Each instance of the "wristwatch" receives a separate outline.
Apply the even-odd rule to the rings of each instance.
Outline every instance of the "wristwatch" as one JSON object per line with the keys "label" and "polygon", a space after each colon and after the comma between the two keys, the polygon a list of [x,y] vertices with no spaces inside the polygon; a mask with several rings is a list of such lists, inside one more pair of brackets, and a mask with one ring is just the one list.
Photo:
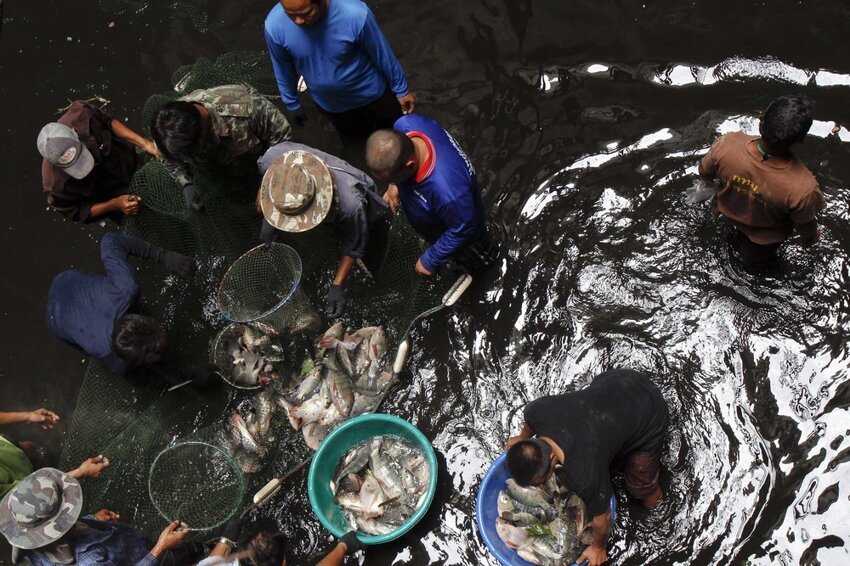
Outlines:
{"label": "wristwatch", "polygon": [[223,536],[219,539],[218,543],[221,544],[227,545],[231,550],[235,548],[237,544],[229,539]]}

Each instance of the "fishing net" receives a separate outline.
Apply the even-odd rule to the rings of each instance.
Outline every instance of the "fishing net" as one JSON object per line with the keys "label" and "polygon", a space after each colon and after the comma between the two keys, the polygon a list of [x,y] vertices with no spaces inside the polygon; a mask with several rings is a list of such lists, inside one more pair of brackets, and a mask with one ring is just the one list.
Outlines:
{"label": "fishing net", "polygon": [[173,445],[160,452],[151,466],[148,481],[149,498],[165,521],[179,520],[187,523],[191,530],[207,531],[225,523],[241,506],[245,490],[245,483],[243,475],[233,458],[220,447],[202,441],[188,441]]}
{"label": "fishing net", "polygon": [[[198,271],[191,284],[154,266],[139,264],[140,311],[160,320],[170,340],[162,365],[173,368],[184,368],[201,363],[215,365],[216,339],[231,320],[261,320],[274,327],[288,348],[282,374],[287,380],[296,375],[327,320],[316,330],[320,315],[315,306],[325,306],[325,297],[339,261],[339,243],[333,228],[323,225],[302,234],[282,234],[281,245],[258,248],[261,219],[254,206],[260,180],[253,155],[242,164],[227,170],[198,170],[193,172],[206,206],[200,213],[186,210],[179,188],[159,162],[149,162],[136,173],[130,190],[143,199],[140,214],[125,218],[120,231],[197,259]],[[215,464],[200,463],[200,456],[186,451],[167,452],[173,474],[151,473],[156,457],[170,446],[191,441],[221,447],[220,435],[233,411],[253,411],[260,391],[225,386],[217,379],[205,388],[190,386],[167,392],[164,387],[132,383],[114,374],[94,359],[88,363],[61,462],[63,469],[71,469],[90,456],[104,454],[112,463],[100,479],[84,479],[84,513],[110,507],[153,540],[167,523],[150,494],[167,494],[168,484],[194,485],[192,478],[213,471]],[[344,287],[348,300],[344,320],[352,328],[380,324],[388,331],[390,358],[409,323],[417,315],[438,303],[454,277],[419,278],[413,268],[424,247],[402,214],[392,218],[385,261],[372,277],[355,267]],[[224,54],[214,62],[204,59],[174,73],[182,92],[223,84],[244,83],[263,93],[277,93],[266,53]],[[270,426],[268,451],[257,465],[247,466],[242,454],[227,452],[244,473],[241,508],[248,504],[253,493],[273,477],[284,475],[311,455],[300,433],[292,429],[284,413],[276,412]],[[166,516],[191,512],[195,520],[191,537],[204,540],[216,533],[213,525],[225,512],[212,497],[192,497],[193,502],[167,510]],[[144,108],[143,131],[159,105],[180,95],[176,92],[152,96]],[[227,300],[219,291],[219,287],[227,287]]]}
{"label": "fishing net", "polygon": [[301,258],[294,249],[284,244],[275,243],[270,245],[260,245],[246,252],[230,266],[223,277],[216,296],[216,303],[223,316],[232,321],[254,323],[262,327],[269,327],[278,333],[287,332],[295,334],[309,330],[318,331],[320,326],[319,316],[311,317],[312,312],[304,292],[299,288],[302,272]]}

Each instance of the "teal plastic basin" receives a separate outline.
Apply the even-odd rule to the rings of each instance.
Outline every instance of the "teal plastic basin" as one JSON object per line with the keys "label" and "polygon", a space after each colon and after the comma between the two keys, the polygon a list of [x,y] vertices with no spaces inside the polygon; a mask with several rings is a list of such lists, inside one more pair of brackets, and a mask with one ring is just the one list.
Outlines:
{"label": "teal plastic basin", "polygon": [[396,416],[384,414],[364,414],[345,422],[329,434],[323,441],[312,459],[308,474],[307,484],[309,501],[313,511],[323,526],[337,538],[344,536],[351,528],[350,524],[335,501],[330,486],[337,465],[340,459],[352,447],[372,437],[389,435],[402,438],[421,449],[428,462],[430,469],[430,479],[427,493],[424,502],[409,519],[395,530],[385,535],[375,536],[357,532],[357,537],[364,545],[375,545],[392,541],[410,530],[426,513],[433,499],[437,484],[437,460],[433,447],[426,437],[412,424]]}

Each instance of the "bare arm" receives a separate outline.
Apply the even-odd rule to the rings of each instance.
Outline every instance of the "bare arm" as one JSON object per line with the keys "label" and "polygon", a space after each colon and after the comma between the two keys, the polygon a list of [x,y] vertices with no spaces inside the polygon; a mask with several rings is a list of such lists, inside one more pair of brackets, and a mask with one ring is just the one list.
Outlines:
{"label": "bare arm", "polygon": [[0,412],[0,425],[5,425],[24,422],[31,423],[37,423],[46,429],[52,428],[55,423],[59,420],[59,416],[51,411],[41,408],[33,411],[13,412]]}
{"label": "bare arm", "polygon": [[522,440],[529,439],[533,437],[535,433],[527,423],[524,423],[523,428],[519,434],[515,436],[510,438],[506,443],[505,447],[509,448],[518,442]]}
{"label": "bare arm", "polygon": [[334,279],[333,284],[338,285],[342,285],[345,281],[351,270],[355,262],[355,259],[349,256],[342,256],[339,263]]}
{"label": "bare arm", "polygon": [[110,127],[115,136],[136,146],[156,158],[157,154],[156,146],[152,140],[145,138],[125,125],[124,123],[115,119],[111,120]]}
{"label": "bare arm", "polygon": [[341,566],[345,557],[347,549],[345,543],[339,542],[335,548],[319,562],[318,562],[316,566]]}
{"label": "bare arm", "polygon": [[590,525],[592,528],[592,541],[576,561],[579,565],[587,559],[587,566],[601,566],[607,559],[606,543],[611,522],[610,509],[604,513],[593,517]]}

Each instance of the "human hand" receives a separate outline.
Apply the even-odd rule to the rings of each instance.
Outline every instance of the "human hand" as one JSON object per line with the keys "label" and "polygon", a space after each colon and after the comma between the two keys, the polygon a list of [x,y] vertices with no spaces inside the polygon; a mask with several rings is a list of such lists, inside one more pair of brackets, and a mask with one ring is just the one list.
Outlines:
{"label": "human hand", "polygon": [[511,437],[506,441],[505,446],[506,449],[510,449],[513,445],[520,441],[524,440],[524,436],[519,435]]}
{"label": "human hand", "polygon": [[108,459],[101,455],[100,455],[86,459],[76,470],[68,474],[76,478],[88,477],[92,478],[96,478],[100,477],[104,469],[108,467],[110,463]]}
{"label": "human hand", "polygon": [[421,262],[421,259],[418,259],[415,268],[416,273],[423,276],[431,276],[433,273],[425,268]]}
{"label": "human hand", "polygon": [[195,188],[195,184],[191,183],[184,186],[182,190],[185,205],[188,208],[195,211],[199,211],[203,210],[204,206],[203,200],[201,194]]}
{"label": "human hand", "polygon": [[383,196],[383,198],[389,206],[392,213],[396,215],[400,206],[400,201],[398,187],[394,184],[390,184],[387,189],[387,190]]}
{"label": "human hand", "polygon": [[362,549],[362,544],[359,539],[358,539],[354,530],[350,530],[340,539],[340,543],[344,544],[346,548],[346,555],[351,555]]}
{"label": "human hand", "polygon": [[347,301],[343,290],[342,285],[331,284],[328,289],[327,295],[328,307],[328,316],[333,319],[342,315]]}
{"label": "human hand", "polygon": [[142,142],[141,149],[150,155],[155,159],[160,159],[159,153],[156,145],[154,141],[150,139],[146,139]]}
{"label": "human hand", "polygon": [[114,208],[126,215],[136,215],[139,211],[141,200],[141,198],[136,195],[122,195],[111,200]]}
{"label": "human hand", "polygon": [[607,553],[605,547],[600,545],[589,545],[574,563],[581,564],[586,561],[585,566],[601,566],[607,559]]}
{"label": "human hand", "polygon": [[408,92],[407,94],[403,96],[398,98],[399,103],[401,107],[403,114],[409,114],[415,111],[415,97],[412,92]]}
{"label": "human hand", "polygon": [[110,510],[106,509],[101,509],[94,514],[95,519],[99,521],[116,521],[120,518],[119,514]]}
{"label": "human hand", "polygon": [[58,415],[47,409],[43,408],[37,409],[27,413],[27,422],[41,425],[41,429],[48,430],[53,428],[55,424],[60,418]]}
{"label": "human hand", "polygon": [[184,279],[189,280],[193,278],[197,268],[195,261],[192,257],[170,251],[164,250],[160,254],[158,262],[168,270],[178,275]]}
{"label": "human hand", "polygon": [[807,248],[812,246],[820,239],[821,233],[820,229],[818,227],[811,236],[801,238],[800,242],[803,247]]}
{"label": "human hand", "polygon": [[[189,533],[188,524],[175,520],[170,523],[160,534],[156,543],[149,553],[158,559],[162,554],[180,544]],[[179,526],[183,528],[178,530]]]}
{"label": "human hand", "polygon": [[295,127],[302,127],[306,124],[308,120],[308,116],[302,106],[301,108],[290,112],[290,119],[292,123]]}

